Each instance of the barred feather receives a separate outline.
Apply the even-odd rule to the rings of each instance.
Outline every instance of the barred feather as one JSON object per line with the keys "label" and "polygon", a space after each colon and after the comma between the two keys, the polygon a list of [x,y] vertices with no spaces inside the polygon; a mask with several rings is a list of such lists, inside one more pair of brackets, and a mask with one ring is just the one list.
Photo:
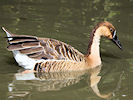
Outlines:
{"label": "barred feather", "polygon": [[[81,58],[83,62],[84,60],[84,55],[77,50],[75,49],[71,46],[65,43],[54,39],[46,38],[39,38],[34,36],[20,35],[16,35],[11,33],[4,28],[3,29],[7,34],[7,35],[9,46],[7,47],[9,51],[19,51],[20,54],[25,55],[31,59],[35,60],[36,61],[35,65],[39,63],[36,62],[39,62],[43,60],[43,63],[42,61],[40,66],[39,64],[39,70],[43,68],[43,67],[48,70],[44,70],[48,72],[50,71],[69,70],[67,69],[72,70],[73,68],[69,66],[71,66],[77,62],[81,62]],[[23,64],[23,62],[20,58],[20,55],[19,57],[15,58],[17,62],[21,64],[18,65],[26,65],[28,64]],[[20,59],[20,60],[19,61],[17,60]],[[68,63],[69,61],[70,63],[70,64]],[[78,63],[77,66],[78,68]],[[50,61],[51,60],[53,61]],[[66,67],[67,66],[69,67]]]}

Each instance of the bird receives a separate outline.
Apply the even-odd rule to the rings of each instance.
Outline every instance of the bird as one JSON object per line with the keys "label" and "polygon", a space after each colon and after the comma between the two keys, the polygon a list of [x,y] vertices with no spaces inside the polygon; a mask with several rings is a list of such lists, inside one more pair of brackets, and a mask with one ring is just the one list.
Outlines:
{"label": "bird", "polygon": [[100,22],[95,26],[90,34],[90,37],[87,52],[84,54],[80,52],[76,49],[70,45],[58,40],[50,38],[43,38],[34,36],[26,35],[19,35],[13,34],[3,27],[2,28],[5,33],[6,33],[8,40],[9,45],[7,47],[8,50],[13,52],[13,55],[15,59],[19,66],[23,67],[24,69],[39,72],[55,72],[74,71],[81,71],[91,69],[102,64],[101,58],[100,55],[100,41],[101,37],[106,37],[119,47],[122,51],[122,46],[116,34],[116,30],[114,26],[109,22],[107,21],[102,21],[104,22]]}

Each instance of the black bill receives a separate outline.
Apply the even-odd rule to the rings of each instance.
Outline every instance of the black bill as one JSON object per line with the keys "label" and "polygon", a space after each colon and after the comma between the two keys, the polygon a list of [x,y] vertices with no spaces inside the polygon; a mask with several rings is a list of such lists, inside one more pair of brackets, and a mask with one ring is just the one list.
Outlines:
{"label": "black bill", "polygon": [[116,34],[116,32],[115,30],[112,41],[122,50],[122,46]]}

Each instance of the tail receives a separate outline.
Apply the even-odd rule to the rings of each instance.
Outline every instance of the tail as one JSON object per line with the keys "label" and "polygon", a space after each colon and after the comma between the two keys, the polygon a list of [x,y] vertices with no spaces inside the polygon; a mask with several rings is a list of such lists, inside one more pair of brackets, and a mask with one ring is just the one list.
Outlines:
{"label": "tail", "polygon": [[6,34],[9,41],[13,39],[14,38],[9,38],[13,36],[13,34],[3,27],[2,28],[3,30]]}
{"label": "tail", "polygon": [[[14,57],[18,64],[26,69],[33,69],[36,62],[36,60],[32,59],[29,57],[28,57],[26,53],[27,53],[27,51],[33,54],[34,54],[35,48],[37,48],[36,50],[40,50],[41,49],[37,49],[41,47],[38,46],[40,45],[38,39],[37,41],[37,37],[25,35],[17,35],[13,34],[3,27],[2,28],[4,32],[5,32],[7,36],[6,38],[8,38],[8,42],[9,44],[7,48],[8,50],[13,52]],[[32,48],[33,50],[33,51],[31,50]]]}

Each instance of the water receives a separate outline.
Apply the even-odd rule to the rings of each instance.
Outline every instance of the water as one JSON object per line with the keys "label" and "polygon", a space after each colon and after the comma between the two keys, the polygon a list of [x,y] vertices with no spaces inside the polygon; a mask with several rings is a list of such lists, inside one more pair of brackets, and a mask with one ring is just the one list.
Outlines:
{"label": "water", "polygon": [[[45,100],[43,99],[52,100],[69,100],[102,100],[103,98],[103,94],[108,95],[109,93],[114,94],[107,98],[109,100],[132,100],[133,98],[132,92],[133,92],[133,54],[133,48],[132,44],[133,40],[133,22],[133,0],[117,0],[113,1],[107,0],[0,0],[0,27],[4,26],[13,33],[20,34],[35,35],[41,37],[47,37],[57,39],[65,42],[73,46],[83,53],[85,53],[87,48],[89,35],[94,25],[99,22],[105,20],[109,21],[116,27],[118,36],[123,46],[124,51],[120,51],[113,43],[108,40],[103,38],[101,41],[101,51],[102,61],[103,65],[101,69],[92,71],[87,73],[94,73],[91,81],[90,79],[90,75],[86,74],[79,78],[80,73],[65,73],[42,74],[40,75],[31,73],[36,76],[37,80],[16,80],[17,75],[20,76],[18,73],[21,69],[17,64],[13,58],[12,53],[6,50],[7,45],[4,32],[0,29],[0,93],[0,100]],[[97,76],[98,72],[101,77],[101,79]],[[26,78],[33,75],[27,75]],[[42,80],[38,80],[40,77]],[[93,79],[95,80],[93,84]],[[97,90],[97,85],[99,90]],[[99,95],[99,91],[101,95]]]}

